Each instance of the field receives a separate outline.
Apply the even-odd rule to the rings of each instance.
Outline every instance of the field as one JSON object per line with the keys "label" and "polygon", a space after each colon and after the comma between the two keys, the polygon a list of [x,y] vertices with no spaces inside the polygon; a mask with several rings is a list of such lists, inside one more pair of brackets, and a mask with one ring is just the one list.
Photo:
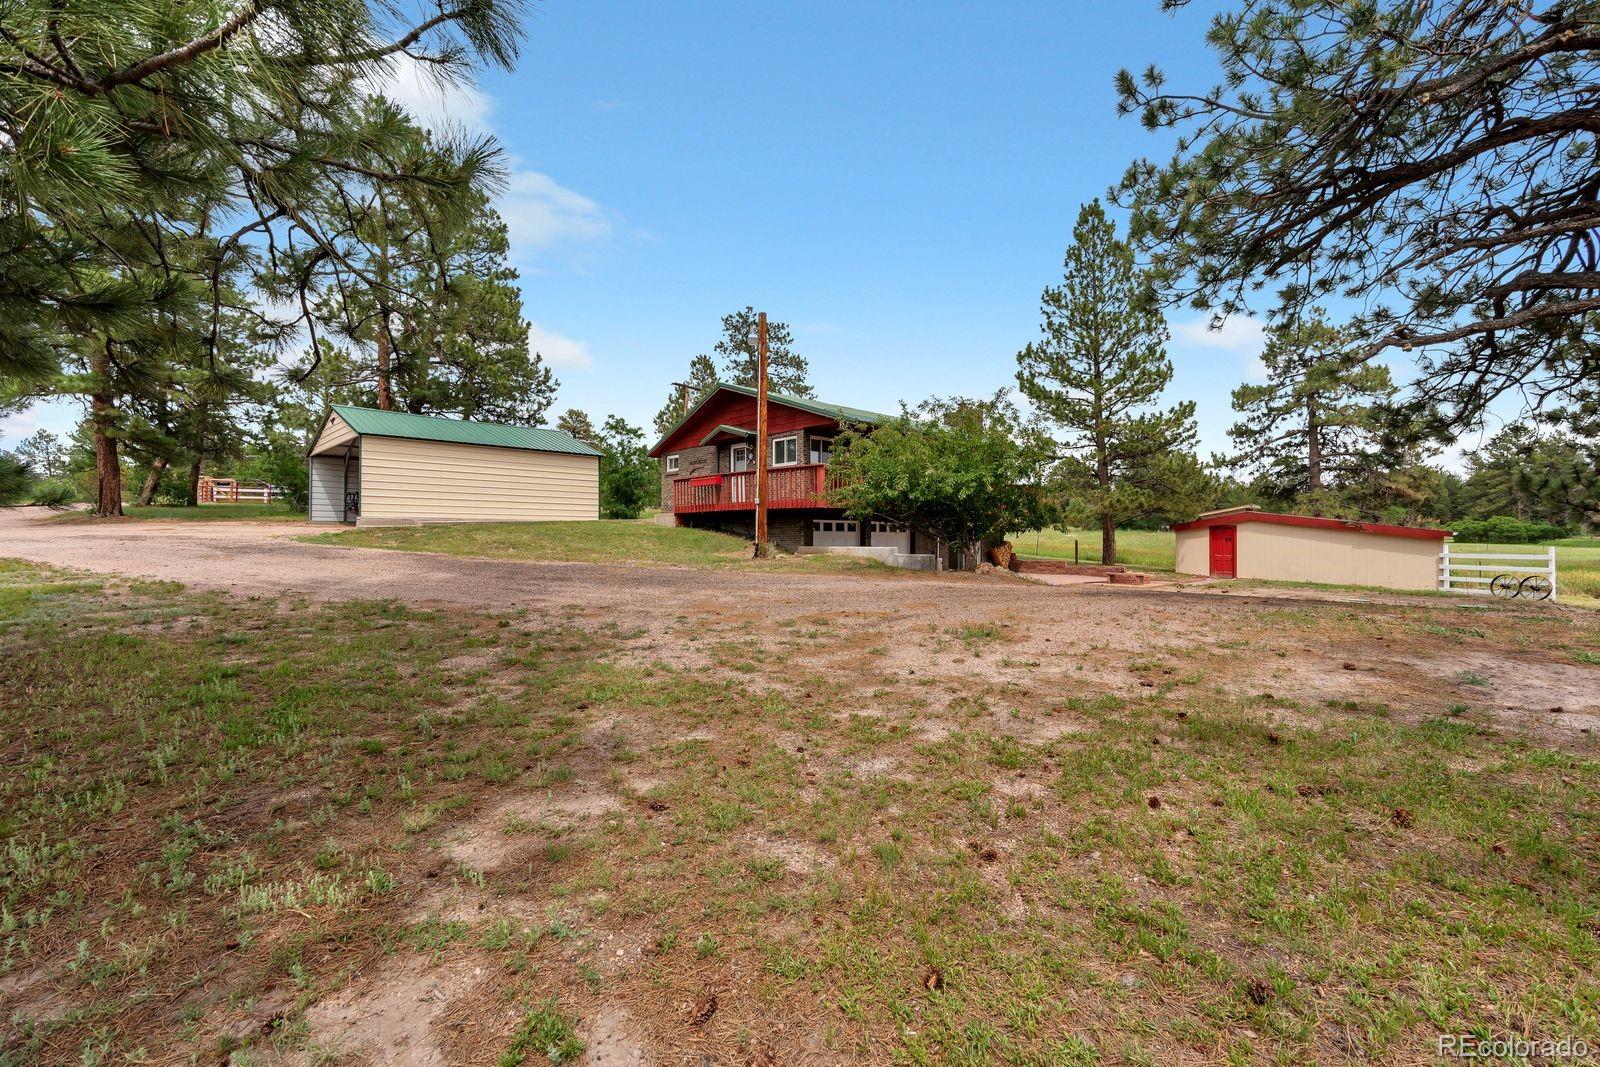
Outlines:
{"label": "field", "polygon": [[[1580,606],[1600,607],[1600,538],[1569,538],[1556,543],[1559,593]],[[1050,529],[1009,535],[1018,552],[1027,557],[1073,559],[1074,538],[1079,541],[1080,559],[1084,562],[1100,562],[1100,536],[1098,531]],[[1118,561],[1132,568],[1169,573],[1174,568],[1174,539],[1169,531],[1118,531]],[[1495,552],[1525,553],[1544,547],[1524,545],[1463,545],[1459,548]]]}
{"label": "field", "polygon": [[838,572],[887,571],[878,561],[834,555],[781,556],[768,561],[751,561],[751,542],[739,537],[708,530],[663,526],[641,521],[605,520],[595,522],[500,523],[371,528],[339,531],[307,537],[307,542],[499,559],[749,568]]}
{"label": "field", "polygon": [[604,1062],[1076,1064],[1194,1062],[1431,1061],[1438,1033],[1600,1039],[1600,765],[1592,731],[1600,724],[1600,627],[1585,614],[1439,602],[1405,608],[1046,589],[1010,580],[869,582],[720,570],[698,595],[679,596],[696,572],[666,570],[668,599],[635,582],[624,602],[602,596],[621,568],[593,568],[593,597],[481,607],[241,596],[0,561],[0,1018],[0,1062],[218,1062]]}

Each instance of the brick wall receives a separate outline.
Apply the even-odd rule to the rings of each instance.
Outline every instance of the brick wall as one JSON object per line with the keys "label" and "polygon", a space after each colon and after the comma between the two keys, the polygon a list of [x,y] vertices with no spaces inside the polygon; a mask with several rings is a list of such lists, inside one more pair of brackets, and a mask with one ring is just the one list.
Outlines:
{"label": "brick wall", "polygon": [[679,471],[669,474],[666,469],[666,460],[664,456],[659,463],[661,478],[661,509],[668,512],[672,511],[672,483],[675,478],[711,474],[725,468],[726,460],[725,455],[720,461],[724,466],[719,468],[719,449],[715,444],[684,449],[672,454],[679,456]]}

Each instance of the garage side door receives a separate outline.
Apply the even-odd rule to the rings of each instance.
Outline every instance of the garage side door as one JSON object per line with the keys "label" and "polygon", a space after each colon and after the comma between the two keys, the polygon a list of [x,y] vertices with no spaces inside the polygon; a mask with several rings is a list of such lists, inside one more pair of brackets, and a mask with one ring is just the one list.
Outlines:
{"label": "garage side door", "polygon": [[873,521],[870,530],[870,546],[875,547],[889,547],[903,553],[911,553],[911,533],[908,527],[885,522]]}
{"label": "garage side door", "polygon": [[861,543],[858,522],[850,520],[827,519],[829,520],[813,520],[813,545],[817,547],[859,547]]}

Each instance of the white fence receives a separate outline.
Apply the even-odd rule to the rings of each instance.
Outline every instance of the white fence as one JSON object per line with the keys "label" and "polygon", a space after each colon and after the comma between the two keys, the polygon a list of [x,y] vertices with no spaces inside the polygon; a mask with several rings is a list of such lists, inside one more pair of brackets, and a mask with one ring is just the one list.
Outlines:
{"label": "white fence", "polygon": [[1439,560],[1439,588],[1443,590],[1488,595],[1496,578],[1505,575],[1519,581],[1533,575],[1543,576],[1549,583],[1548,599],[1554,600],[1556,596],[1556,550],[1554,546],[1525,553],[1475,552],[1456,547],[1446,542]]}

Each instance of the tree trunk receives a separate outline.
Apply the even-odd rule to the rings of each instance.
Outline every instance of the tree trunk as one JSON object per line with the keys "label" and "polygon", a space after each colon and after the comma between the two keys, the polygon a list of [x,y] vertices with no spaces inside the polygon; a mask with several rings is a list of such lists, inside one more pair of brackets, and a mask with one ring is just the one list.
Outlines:
{"label": "tree trunk", "polygon": [[152,462],[151,469],[142,489],[139,494],[136,502],[138,507],[147,507],[151,504],[161,476],[170,463],[165,457],[156,457]]}
{"label": "tree trunk", "polygon": [[1312,493],[1321,492],[1323,476],[1323,458],[1319,418],[1314,398],[1308,397],[1306,403],[1307,420],[1308,466],[1308,487]]}
{"label": "tree trunk", "polygon": [[1097,477],[1105,503],[1101,515],[1102,548],[1101,559],[1102,565],[1116,564],[1116,534],[1115,517],[1110,509],[1109,499],[1111,480],[1109,470],[1109,463],[1105,448],[1101,446],[1098,450],[1097,467]]}
{"label": "tree trunk", "polygon": [[186,506],[196,507],[199,505],[199,486],[202,463],[202,459],[198,454],[193,457],[190,465],[186,495]]}
{"label": "tree trunk", "polygon": [[116,438],[111,434],[115,418],[114,397],[110,391],[110,355],[108,349],[103,349],[90,362],[96,381],[95,390],[91,395],[91,413],[97,477],[97,497],[93,515],[110,517],[122,515],[122,478]]}
{"label": "tree trunk", "polygon": [[390,353],[387,325],[387,313],[381,313],[376,335],[378,394],[378,409],[387,411],[392,409],[392,399]]}

